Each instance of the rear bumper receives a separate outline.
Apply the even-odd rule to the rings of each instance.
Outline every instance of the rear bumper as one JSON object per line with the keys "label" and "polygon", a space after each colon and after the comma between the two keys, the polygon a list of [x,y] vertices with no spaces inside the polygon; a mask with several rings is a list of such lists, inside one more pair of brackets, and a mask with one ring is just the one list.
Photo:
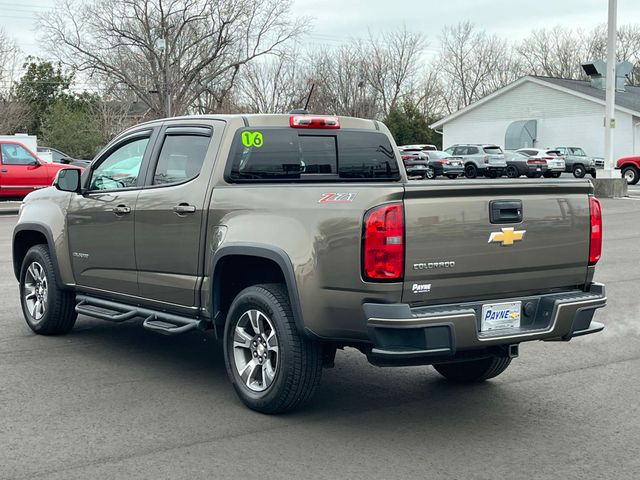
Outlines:
{"label": "rear bumper", "polygon": [[480,318],[483,302],[475,302],[462,304],[412,308],[406,304],[364,304],[368,333],[373,345],[368,355],[369,362],[380,365],[403,365],[436,363],[449,360],[456,356],[477,352],[501,351],[507,346],[535,340],[552,341],[567,341],[574,337],[595,333],[604,329],[603,325],[592,321],[595,310],[606,305],[605,285],[593,283],[587,291],[574,291],[534,296],[492,300],[484,303],[521,301],[523,308],[520,328],[480,332]]}

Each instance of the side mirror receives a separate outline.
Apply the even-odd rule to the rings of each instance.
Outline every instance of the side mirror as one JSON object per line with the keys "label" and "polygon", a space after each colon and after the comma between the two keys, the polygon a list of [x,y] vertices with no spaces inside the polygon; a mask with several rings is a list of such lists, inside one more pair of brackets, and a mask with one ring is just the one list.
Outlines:
{"label": "side mirror", "polygon": [[59,190],[67,192],[80,193],[81,189],[81,170],[74,168],[65,168],[58,171],[58,172],[52,185]]}

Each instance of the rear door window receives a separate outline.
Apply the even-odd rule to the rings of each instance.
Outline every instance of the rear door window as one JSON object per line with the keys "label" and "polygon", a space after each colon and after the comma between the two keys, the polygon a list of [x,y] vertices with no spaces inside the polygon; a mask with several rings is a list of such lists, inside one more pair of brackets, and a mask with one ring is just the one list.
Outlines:
{"label": "rear door window", "polygon": [[309,131],[302,132],[287,128],[265,128],[261,129],[242,129],[236,133],[227,172],[228,178],[233,181],[326,181],[355,178],[362,179],[399,179],[399,170],[394,151],[386,135],[377,132],[355,131],[344,130],[328,133]]}
{"label": "rear door window", "polygon": [[478,148],[474,147],[469,147],[468,146],[466,155],[474,155],[479,153],[479,152]]}
{"label": "rear door window", "polygon": [[201,135],[179,134],[170,134],[165,137],[154,173],[153,178],[153,185],[159,185],[181,183],[196,178],[199,174],[204,161],[210,140],[210,136]]}

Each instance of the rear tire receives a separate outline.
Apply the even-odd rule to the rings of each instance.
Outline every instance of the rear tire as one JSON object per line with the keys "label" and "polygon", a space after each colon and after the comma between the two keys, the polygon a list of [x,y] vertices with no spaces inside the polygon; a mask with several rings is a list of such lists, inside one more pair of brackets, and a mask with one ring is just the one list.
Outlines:
{"label": "rear tire", "polygon": [[43,335],[59,335],[68,333],[74,326],[77,316],[75,309],[75,295],[73,291],[63,289],[56,278],[56,271],[48,247],[44,245],[37,245],[30,248],[24,258],[21,269],[19,287],[23,315],[27,324],[35,333]]}
{"label": "rear tire", "polygon": [[230,308],[224,332],[224,353],[227,372],[236,392],[244,404],[251,409],[268,414],[280,413],[294,409],[312,396],[320,382],[322,370],[322,349],[320,344],[300,334],[295,323],[287,291],[282,284],[264,284],[246,288],[237,295]]}
{"label": "rear tire", "polygon": [[511,358],[493,356],[487,358],[461,362],[438,364],[433,365],[436,371],[450,381],[458,383],[474,383],[481,382],[496,377],[507,369],[511,362]]}
{"label": "rear tire", "polygon": [[466,177],[472,179],[476,178],[478,174],[478,170],[476,166],[473,164],[466,164],[464,172]]}
{"label": "rear tire", "polygon": [[585,168],[582,164],[578,164],[573,166],[573,176],[576,178],[582,178],[585,176],[586,172]]}
{"label": "rear tire", "polygon": [[628,185],[633,185],[637,184],[640,179],[640,171],[633,166],[628,166],[623,168],[621,173],[623,178],[625,178]]}

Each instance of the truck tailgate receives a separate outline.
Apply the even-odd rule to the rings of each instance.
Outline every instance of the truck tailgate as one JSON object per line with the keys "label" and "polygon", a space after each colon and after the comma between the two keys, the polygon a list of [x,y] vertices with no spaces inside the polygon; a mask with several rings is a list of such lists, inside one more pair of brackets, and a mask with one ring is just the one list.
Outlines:
{"label": "truck tailgate", "polygon": [[[403,301],[412,304],[437,304],[480,299],[503,298],[512,295],[528,295],[581,286],[586,282],[590,233],[589,194],[593,189],[588,181],[521,181],[512,182],[465,181],[410,184],[405,187],[405,209],[406,247]],[[518,213],[510,208],[521,204],[521,222],[508,216]],[[501,209],[502,214],[494,209],[494,219],[505,223],[491,223],[490,205]]]}

